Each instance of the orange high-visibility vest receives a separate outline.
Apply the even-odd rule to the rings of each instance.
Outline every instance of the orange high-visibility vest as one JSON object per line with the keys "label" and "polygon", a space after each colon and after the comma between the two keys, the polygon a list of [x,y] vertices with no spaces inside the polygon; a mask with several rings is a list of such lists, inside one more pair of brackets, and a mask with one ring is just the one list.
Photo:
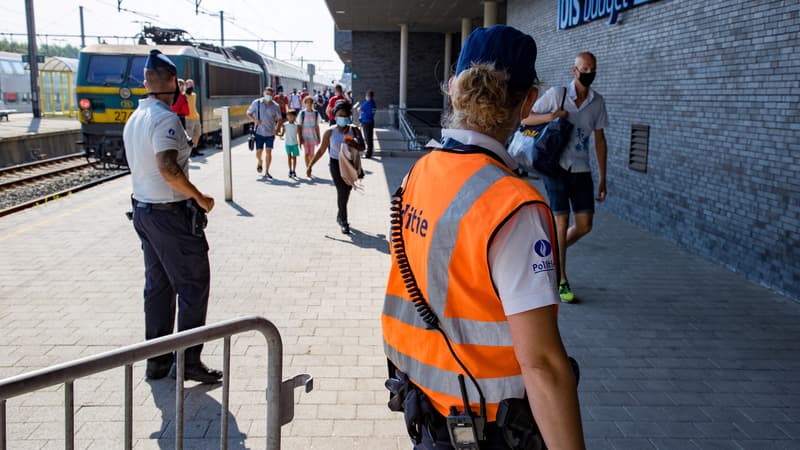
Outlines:
{"label": "orange high-visibility vest", "polygon": [[[420,290],[437,316],[456,353],[476,379],[486,400],[488,420],[495,421],[499,401],[508,398],[524,398],[525,390],[520,367],[516,359],[506,316],[491,276],[488,255],[492,239],[505,222],[524,205],[538,204],[547,209],[546,203],[534,188],[486,153],[438,150],[420,159],[409,174],[403,198],[403,234],[406,252]],[[393,259],[388,281],[382,319],[385,352],[390,361],[427,395],[438,412],[447,417],[450,407],[464,408],[457,376],[464,373],[468,395],[473,412],[478,412],[479,398],[477,391],[448,349],[439,331],[428,330],[414,307],[395,259],[393,250]],[[548,224],[551,236],[556,236],[552,224]]]}

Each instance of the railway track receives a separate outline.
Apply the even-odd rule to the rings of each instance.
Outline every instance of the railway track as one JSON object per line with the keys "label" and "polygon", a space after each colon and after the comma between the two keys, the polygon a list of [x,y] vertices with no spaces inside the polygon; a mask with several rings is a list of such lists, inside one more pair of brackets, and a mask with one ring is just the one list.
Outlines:
{"label": "railway track", "polygon": [[53,158],[45,160],[22,164],[0,169],[0,191],[13,187],[35,182],[45,179],[59,176],[89,167],[89,164],[82,153]]}
{"label": "railway track", "polygon": [[127,169],[113,170],[98,170],[88,163],[83,153],[79,153],[0,169],[0,217],[28,208],[63,198],[73,193],[125,175],[129,173]]}

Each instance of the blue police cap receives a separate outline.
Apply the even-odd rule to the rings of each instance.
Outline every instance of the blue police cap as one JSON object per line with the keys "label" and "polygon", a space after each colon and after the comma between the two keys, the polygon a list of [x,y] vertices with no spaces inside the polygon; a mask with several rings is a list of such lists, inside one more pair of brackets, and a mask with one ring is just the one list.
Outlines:
{"label": "blue police cap", "polygon": [[170,69],[172,73],[177,74],[177,69],[173,62],[169,58],[163,54],[157,49],[152,49],[150,53],[145,62],[145,68],[148,69],[165,68]]}
{"label": "blue police cap", "polygon": [[512,27],[503,25],[497,25],[487,28],[479,28],[473,31],[467,38],[464,44],[457,64],[456,75],[476,64],[493,63],[496,68],[505,70],[510,74],[509,87],[514,90],[522,90],[529,89],[534,83],[537,78],[535,67],[537,52],[535,41],[532,37]]}

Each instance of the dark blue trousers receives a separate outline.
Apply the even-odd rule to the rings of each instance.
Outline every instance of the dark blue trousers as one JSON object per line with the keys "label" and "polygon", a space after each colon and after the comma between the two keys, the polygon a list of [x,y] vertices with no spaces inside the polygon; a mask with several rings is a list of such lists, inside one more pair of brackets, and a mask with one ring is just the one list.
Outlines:
{"label": "dark blue trousers", "polygon": [[[178,312],[178,332],[205,325],[210,285],[210,270],[208,256],[208,245],[205,236],[195,236],[190,232],[191,220],[188,209],[182,204],[168,210],[149,207],[133,207],[133,224],[140,238],[144,255],[145,271],[144,303],[146,340],[152,339],[173,333],[176,311],[176,296]],[[187,366],[200,364],[201,344],[187,349],[185,354]],[[156,363],[166,363],[172,360],[172,353],[149,359]]]}
{"label": "dark blue trousers", "polygon": [[347,207],[352,187],[345,182],[342,177],[339,166],[339,161],[331,158],[329,164],[331,176],[337,191],[337,222],[341,225],[348,224],[348,216]]}

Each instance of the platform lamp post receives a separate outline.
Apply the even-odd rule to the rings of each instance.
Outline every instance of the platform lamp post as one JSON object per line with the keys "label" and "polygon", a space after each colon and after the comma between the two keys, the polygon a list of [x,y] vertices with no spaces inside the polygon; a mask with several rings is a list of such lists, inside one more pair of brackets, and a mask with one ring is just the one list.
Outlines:
{"label": "platform lamp post", "polygon": [[31,99],[32,110],[34,118],[41,118],[41,110],[39,102],[40,98],[39,91],[39,81],[38,60],[33,1],[34,0],[25,0],[28,37],[28,52],[30,71]]}

